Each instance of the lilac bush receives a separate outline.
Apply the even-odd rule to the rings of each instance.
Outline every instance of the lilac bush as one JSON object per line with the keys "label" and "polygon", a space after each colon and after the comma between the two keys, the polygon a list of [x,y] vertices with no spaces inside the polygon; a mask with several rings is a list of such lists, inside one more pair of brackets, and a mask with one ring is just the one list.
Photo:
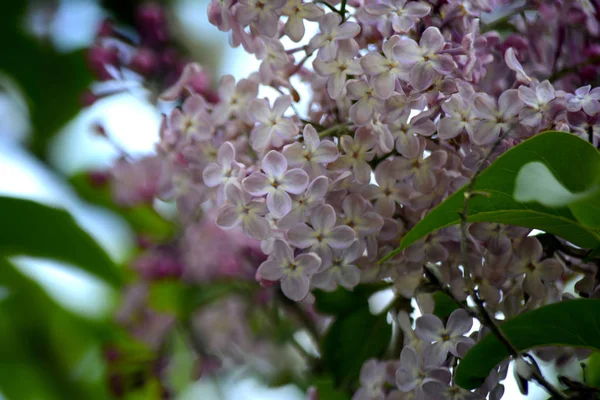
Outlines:
{"label": "lilac bush", "polygon": [[[470,348],[501,320],[574,295],[593,297],[600,293],[596,266],[586,261],[580,251],[558,237],[549,248],[527,229],[499,224],[471,223],[465,233],[451,226],[432,233],[382,263],[378,263],[428,212],[469,181],[498,156],[523,141],[546,130],[570,131],[597,145],[600,87],[592,87],[598,78],[597,21],[600,5],[597,1],[553,1],[451,0],[427,1],[383,0],[324,1],[212,0],[208,9],[210,22],[229,35],[232,46],[241,46],[262,61],[260,68],[238,82],[231,76],[222,77],[214,92],[197,88],[199,65],[188,64],[179,80],[161,94],[178,106],[164,116],[156,156],[113,168],[116,199],[125,206],[155,198],[174,201],[179,206],[183,235],[174,246],[183,262],[174,273],[182,279],[210,285],[225,276],[247,282],[265,296],[305,315],[301,320],[317,326],[310,331],[317,344],[325,319],[313,311],[314,295],[342,288],[349,291],[375,283],[392,290],[396,299],[385,312],[405,313],[393,322],[401,340],[378,359],[365,360],[359,379],[344,384],[356,399],[500,399],[506,364],[497,365],[481,388],[471,392],[457,386],[452,373]],[[194,245],[214,238],[189,238],[201,226],[222,236],[231,248],[199,254]],[[461,308],[443,317],[433,315],[432,293],[441,290]],[[258,88],[273,88],[278,94],[272,101],[258,96]],[[586,277],[567,295],[567,282],[580,273]],[[297,108],[301,92],[309,92],[308,109]],[[547,351],[545,361],[557,362],[562,353]],[[556,395],[541,375],[530,377]],[[285,37],[302,45],[286,49]],[[424,315],[408,316],[416,304]],[[310,398],[318,398],[319,387],[310,389]],[[204,351],[212,355],[223,352],[208,347]],[[473,295],[481,307],[473,307]]]}

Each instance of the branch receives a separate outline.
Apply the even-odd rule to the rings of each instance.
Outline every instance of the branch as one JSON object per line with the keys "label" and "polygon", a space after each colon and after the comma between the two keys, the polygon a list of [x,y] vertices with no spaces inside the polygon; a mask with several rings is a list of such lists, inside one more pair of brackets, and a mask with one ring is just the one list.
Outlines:
{"label": "branch", "polygon": [[[523,358],[523,356],[500,329],[495,320],[488,312],[474,285],[471,275],[471,271],[468,261],[468,252],[467,231],[468,209],[471,198],[482,193],[474,191],[475,186],[478,175],[482,172],[487,162],[496,148],[502,141],[506,135],[504,132],[492,146],[489,151],[479,164],[470,180],[464,195],[465,199],[460,217],[461,221],[460,225],[461,235],[460,245],[461,253],[461,261],[464,271],[465,278],[469,292],[475,303],[479,312],[479,321],[490,330],[504,346],[513,358]],[[531,379],[538,383],[550,394],[557,399],[568,399],[568,397],[546,380],[541,374],[534,361],[533,362]],[[531,360],[534,359],[526,353],[525,357]]]}

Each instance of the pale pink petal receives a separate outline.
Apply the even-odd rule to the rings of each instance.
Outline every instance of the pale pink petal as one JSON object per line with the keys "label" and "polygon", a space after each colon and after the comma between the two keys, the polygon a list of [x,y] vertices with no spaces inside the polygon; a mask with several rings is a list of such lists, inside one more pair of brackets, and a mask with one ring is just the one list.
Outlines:
{"label": "pale pink petal", "polygon": [[410,84],[417,90],[424,90],[428,88],[433,82],[436,72],[432,67],[430,63],[422,62],[412,66],[414,67],[410,70],[409,77]]}
{"label": "pale pink petal", "polygon": [[422,35],[419,43],[421,47],[431,52],[437,52],[443,48],[445,41],[441,33],[437,27],[429,27],[424,31]]}
{"label": "pale pink petal", "polygon": [[473,325],[473,320],[471,316],[463,309],[458,309],[451,313],[446,326],[449,333],[456,336],[465,334],[469,332]]}
{"label": "pale pink petal", "polygon": [[439,138],[443,140],[447,140],[451,139],[455,137],[462,132],[463,128],[462,120],[452,117],[447,117],[445,118],[441,118],[438,123],[438,134]]}
{"label": "pale pink petal", "polygon": [[283,115],[285,111],[289,108],[292,102],[292,97],[289,95],[282,95],[277,98],[274,103],[273,108],[273,113],[277,115]]}
{"label": "pale pink petal", "polygon": [[496,121],[481,121],[476,124],[474,128],[473,132],[471,136],[471,140],[478,145],[483,145],[493,143],[498,138],[500,134],[501,126],[496,123]]}
{"label": "pale pink petal", "polygon": [[299,194],[303,192],[308,185],[309,181],[309,177],[305,171],[295,168],[297,169],[292,169],[285,173],[281,182],[280,189],[293,194]]}
{"label": "pale pink petal", "polygon": [[350,39],[356,36],[360,33],[360,26],[354,22],[346,21],[337,28],[336,36],[336,40]]}
{"label": "pale pink petal", "polygon": [[330,163],[334,161],[338,158],[339,154],[338,147],[332,142],[328,140],[324,140],[320,145],[314,155],[312,159],[316,162],[325,164]]}
{"label": "pale pink petal", "polygon": [[380,74],[389,70],[386,59],[382,55],[378,53],[373,52],[369,53],[360,59],[360,64],[366,74],[371,75],[375,75]]}
{"label": "pale pink petal", "polygon": [[260,240],[265,240],[269,236],[270,228],[269,222],[266,219],[255,214],[246,216],[242,219],[242,228],[244,233],[248,236],[255,239]]}
{"label": "pale pink petal", "polygon": [[281,190],[273,190],[267,194],[266,204],[269,211],[274,217],[278,219],[283,217],[288,214],[291,210],[292,206],[292,201],[289,195],[285,191]]}
{"label": "pale pink petal", "polygon": [[287,236],[288,242],[292,245],[298,248],[302,249],[307,248],[311,246],[316,243],[316,239],[315,235],[314,230],[305,224],[298,224],[288,231]]}
{"label": "pale pink petal", "polygon": [[220,166],[214,163],[210,163],[212,164],[207,165],[202,174],[204,184],[209,187],[214,187],[220,185],[224,181],[223,170]]}
{"label": "pale pink petal", "polygon": [[299,42],[303,37],[305,32],[305,28],[303,23],[303,19],[301,18],[300,14],[295,14],[291,16],[287,20],[285,27],[285,33],[291,40],[295,42]]}
{"label": "pale pink petal", "polygon": [[287,169],[287,162],[285,157],[280,153],[271,149],[265,156],[262,161],[262,168],[266,175],[267,176],[272,178],[281,179]]}
{"label": "pale pink petal", "polygon": [[319,256],[314,253],[304,253],[306,254],[301,254],[296,257],[295,262],[298,267],[302,268],[303,273],[307,275],[311,275],[317,272],[321,265],[321,260]]}
{"label": "pale pink petal", "polygon": [[259,266],[258,273],[262,278],[268,280],[273,281],[277,281],[283,277],[284,275],[281,263],[280,261],[273,259],[265,261]]}
{"label": "pale pink petal", "polygon": [[347,226],[339,226],[332,229],[327,237],[327,242],[329,246],[335,249],[345,249],[349,248],[352,244],[356,237],[353,229]]}
{"label": "pale pink petal", "polygon": [[282,152],[287,160],[289,165],[295,167],[299,166],[305,163],[306,159],[304,155],[304,148],[299,142],[295,142],[291,144],[284,146]]}
{"label": "pale pink petal", "polygon": [[301,274],[296,276],[286,276],[281,279],[281,288],[283,293],[289,298],[295,301],[299,301],[303,299],[307,296],[309,289],[309,285],[310,283],[308,277],[305,275]]}
{"label": "pale pink petal", "polygon": [[426,314],[428,315],[423,315],[416,320],[416,325],[415,332],[419,338],[427,342],[431,342],[439,340],[444,329],[443,325],[439,318],[430,314]]}
{"label": "pale pink petal", "polygon": [[272,186],[271,187],[269,179],[264,173],[254,172],[243,180],[242,183],[243,188],[249,193],[254,196],[263,196],[268,193]]}
{"label": "pale pink petal", "polygon": [[215,223],[219,228],[227,230],[232,229],[238,225],[241,219],[241,216],[235,207],[231,206],[225,206],[219,210],[217,214]]}
{"label": "pale pink petal", "polygon": [[423,60],[421,52],[418,45],[414,40],[410,39],[404,39],[394,46],[394,53],[396,57],[401,63],[409,65],[414,64],[418,62]]}
{"label": "pale pink petal", "polygon": [[308,187],[307,192],[308,196],[312,199],[320,199],[324,198],[327,192],[329,185],[329,179],[324,176],[319,176],[312,181]]}
{"label": "pale pink petal", "polygon": [[267,99],[253,99],[248,106],[248,114],[251,119],[256,122],[265,123],[269,123],[270,115],[271,114],[268,103]]}
{"label": "pale pink petal", "polygon": [[336,220],[336,216],[335,211],[331,205],[326,204],[315,211],[311,217],[311,223],[315,231],[320,233],[328,230],[332,228],[335,224]]}

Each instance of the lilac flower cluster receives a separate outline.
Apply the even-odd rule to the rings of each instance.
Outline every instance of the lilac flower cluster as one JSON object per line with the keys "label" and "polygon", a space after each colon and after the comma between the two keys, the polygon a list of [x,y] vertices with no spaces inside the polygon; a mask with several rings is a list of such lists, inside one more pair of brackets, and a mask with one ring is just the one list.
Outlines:
{"label": "lilac flower cluster", "polygon": [[[213,101],[189,84],[196,64],[188,64],[181,79],[163,94],[166,99],[181,99],[182,105],[163,117],[161,136],[152,176],[169,177],[166,186],[154,179],[149,196],[176,200],[184,223],[194,225],[201,213],[223,230],[241,233],[265,255],[254,274],[266,288],[278,283],[284,295],[296,302],[311,303],[313,288],[331,292],[339,286],[350,290],[364,282],[391,281],[398,296],[416,299],[424,313],[412,327],[406,314],[397,319],[406,339],[398,361],[367,361],[355,399],[499,399],[503,389],[498,383],[506,374],[506,364],[499,366],[476,393],[454,387],[451,368],[484,333],[472,330],[473,318],[463,309],[454,312],[445,323],[432,315],[431,298],[426,289],[427,273],[433,273],[460,303],[467,299],[458,228],[450,226],[425,237],[382,265],[376,262],[396,247],[403,235],[440,202],[467,182],[484,158],[488,161],[525,139],[548,129],[569,131],[599,145],[600,89],[587,84],[598,77],[598,50],[592,39],[599,35],[597,2],[577,1],[528,2],[522,7],[507,1],[479,0],[418,1],[396,0],[343,0],[339,3],[272,0],[212,0],[208,8],[209,21],[230,36],[232,46],[241,46],[262,61],[259,70],[241,81],[225,75],[218,85],[218,101]],[[469,226],[467,242],[473,282],[487,309],[508,317],[564,298],[564,277],[584,270],[576,291],[587,297],[600,295],[596,267],[562,250],[547,249],[526,229],[480,222]],[[311,95],[308,110],[297,110],[298,85],[305,85]],[[279,95],[272,101],[258,96],[259,87],[274,89]],[[501,33],[489,21],[497,12],[504,15]],[[281,38],[307,44],[286,50]],[[317,23],[319,32],[309,38],[305,33]]]}

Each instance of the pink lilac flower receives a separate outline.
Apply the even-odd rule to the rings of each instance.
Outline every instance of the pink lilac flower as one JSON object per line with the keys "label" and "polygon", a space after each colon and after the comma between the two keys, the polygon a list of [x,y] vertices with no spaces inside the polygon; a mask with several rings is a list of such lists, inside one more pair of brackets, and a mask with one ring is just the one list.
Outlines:
{"label": "pink lilac flower", "polygon": [[323,16],[323,10],[312,3],[305,3],[300,0],[285,1],[287,2],[283,11],[283,15],[289,16],[284,29],[286,35],[295,42],[299,42],[304,37],[305,33],[304,20],[312,21],[316,21]]}
{"label": "pink lilac flower", "polygon": [[292,300],[299,301],[305,298],[308,294],[310,283],[310,277],[319,270],[321,263],[319,256],[313,253],[305,253],[294,256],[292,249],[284,242],[280,240],[276,240],[274,244],[274,249],[267,260],[261,264],[256,274],[264,279],[281,282],[281,288],[283,293]]}
{"label": "pink lilac flower", "polygon": [[575,112],[582,109],[588,116],[594,116],[600,112],[600,88],[591,89],[590,84],[579,88],[575,90],[575,94],[567,94],[565,98],[568,111]]}
{"label": "pink lilac flower", "polygon": [[518,60],[512,47],[509,47],[505,52],[504,56],[505,62],[510,69],[516,72],[517,81],[527,84],[533,81],[524,70],[521,64]]}
{"label": "pink lilac flower", "polygon": [[292,207],[292,201],[289,194],[300,194],[305,190],[309,182],[309,178],[305,171],[297,168],[288,170],[288,165],[284,156],[280,153],[273,150],[266,154],[262,161],[262,169],[264,173],[258,172],[254,172],[242,181],[243,188],[249,193],[254,196],[262,196],[266,195],[266,203],[270,213],[276,218],[282,218],[290,212]]}
{"label": "pink lilac flower", "polygon": [[319,176],[311,182],[304,193],[292,196],[292,211],[280,220],[277,226],[285,229],[290,228],[299,223],[304,222],[308,214],[315,208],[324,204],[326,195],[329,188],[329,179],[324,176]]}
{"label": "pink lilac flower", "polygon": [[268,148],[269,145],[280,146],[291,139],[298,134],[299,129],[290,118],[283,116],[284,112],[288,109],[291,104],[292,100],[291,96],[285,95],[277,98],[274,103],[272,110],[266,99],[255,99],[250,102],[248,108],[248,113],[251,120],[257,123],[250,135],[250,143],[253,149],[257,151],[262,151]]}
{"label": "pink lilac flower", "polygon": [[355,179],[360,183],[369,183],[371,175],[371,168],[368,163],[374,156],[373,148],[376,142],[376,137],[370,130],[361,128],[356,131],[354,138],[347,135],[342,136],[340,140],[340,145],[345,153],[335,162],[330,165],[333,170],[345,170],[351,166]]}
{"label": "pink lilac flower", "polygon": [[329,96],[333,99],[338,99],[346,94],[346,82],[348,75],[359,75],[363,73],[358,60],[354,57],[358,54],[358,44],[353,39],[339,40],[337,54],[333,60],[327,62],[318,58],[314,61],[313,66],[316,73],[327,78],[327,89]]}
{"label": "pink lilac flower", "polygon": [[377,213],[384,217],[393,218],[397,206],[408,203],[409,195],[413,190],[410,184],[398,182],[398,179],[394,173],[394,166],[392,160],[386,160],[377,166],[375,170],[375,177],[376,185],[372,184],[368,186],[364,189],[364,195],[368,200],[375,201],[374,208]]}
{"label": "pink lilac flower", "polygon": [[410,68],[409,77],[410,84],[417,90],[424,90],[431,86],[437,73],[444,75],[451,73],[457,66],[450,55],[446,54],[439,54],[445,44],[445,40],[437,27],[429,27],[424,31],[418,45],[413,39],[404,39],[400,41],[395,45],[394,50],[397,54],[397,58],[401,63]]}
{"label": "pink lilac flower", "polygon": [[393,48],[402,40],[400,36],[395,35],[386,40],[382,47],[383,55],[376,52],[369,53],[360,59],[360,64],[365,73],[372,77],[372,84],[375,89],[378,96],[383,99],[389,98],[393,93],[396,86],[397,79],[408,80],[408,74],[409,70],[400,63],[397,58],[397,54]]}
{"label": "pink lilac flower", "polygon": [[520,100],[518,90],[514,89],[509,89],[501,94],[497,101],[492,97],[486,94],[480,93],[475,96],[473,103],[473,112],[478,119],[475,123],[471,137],[472,142],[479,145],[490,144],[497,140],[501,133],[511,131],[518,121],[517,117],[523,106],[523,102]]}
{"label": "pink lilac flower", "polygon": [[384,362],[379,361],[375,359],[368,359],[363,365],[360,372],[359,383],[360,381],[360,387],[354,394],[351,400],[385,400],[385,395],[383,388],[386,382],[387,364]]}
{"label": "pink lilac flower", "polygon": [[447,102],[442,103],[441,107],[445,115],[439,121],[437,125],[437,131],[440,139],[447,140],[454,138],[463,132],[467,132],[471,136],[473,132],[473,126],[476,118],[472,110],[472,106],[475,93],[471,85],[467,84],[458,85],[459,92],[450,96]]}
{"label": "pink lilac flower", "polygon": [[414,26],[416,21],[428,15],[431,10],[431,6],[424,2],[418,1],[396,0],[382,0],[374,4],[367,4],[365,7],[367,13],[379,16],[386,16],[381,20],[385,21],[384,27],[379,28],[381,33],[385,35],[388,31],[385,25],[390,24],[394,32],[399,33],[405,33],[411,30]]}
{"label": "pink lilac flower", "polygon": [[319,20],[320,33],[313,37],[309,43],[308,47],[314,50],[318,50],[317,57],[324,61],[332,61],[336,56],[338,48],[338,41],[352,38],[359,34],[360,30],[360,26],[354,22],[348,21],[342,23],[341,15],[335,13],[327,13]]}
{"label": "pink lilac flower", "polygon": [[344,224],[352,228],[355,232],[357,237],[361,238],[369,235],[373,235],[380,231],[383,227],[384,222],[382,216],[373,210],[370,202],[366,201],[363,197],[356,193],[352,193],[345,197],[341,205],[343,213],[343,217],[340,217],[340,221]]}
{"label": "pink lilac flower", "polygon": [[[202,173],[204,184],[209,187],[215,187],[219,186],[219,193],[218,197],[222,200],[224,200],[225,186],[229,184],[236,184],[239,186],[244,173],[244,165],[235,161],[236,154],[235,149],[230,142],[225,142],[219,149],[217,157],[217,163],[212,163],[206,166]],[[222,201],[218,200],[219,205]]]}
{"label": "pink lilac flower", "polygon": [[313,276],[312,284],[316,287],[328,291],[334,291],[339,285],[351,291],[360,281],[360,270],[355,263],[357,259],[361,256],[364,251],[363,245],[356,239],[349,248],[343,250],[333,249],[331,259],[324,260],[320,271]]}
{"label": "pink lilac flower", "polygon": [[253,79],[242,79],[236,84],[234,76],[229,75],[224,75],[219,82],[218,95],[219,93],[219,102],[215,107],[212,114],[218,123],[223,124],[233,117],[239,118],[244,120],[248,120],[247,109],[250,101],[256,97],[258,92],[258,82]]}
{"label": "pink lilac flower", "polygon": [[324,168],[326,164],[333,162],[338,158],[339,154],[337,146],[332,142],[328,140],[321,141],[318,134],[312,125],[308,124],[304,126],[303,135],[303,144],[296,142],[285,146],[282,151],[290,166],[302,168],[311,176],[319,176],[324,174],[325,170]]}
{"label": "pink lilac flower", "polygon": [[235,13],[235,20],[243,26],[246,26],[252,23],[257,29],[260,34],[269,37],[274,37],[277,33],[279,17],[281,16],[283,8],[286,2],[285,0],[239,0],[236,6]]}
{"label": "pink lilac flower", "polygon": [[234,185],[227,185],[225,190],[228,203],[223,206],[217,213],[216,220],[216,225],[223,229],[228,230],[233,229],[241,225],[243,232],[249,237],[260,240],[267,238],[270,230],[270,226],[268,221],[264,217],[267,212],[267,208],[263,200],[253,200],[250,195]]}
{"label": "pink lilac flower", "polygon": [[520,86],[518,89],[518,94],[520,99],[526,106],[519,114],[519,119],[521,124],[532,127],[538,126],[542,121],[544,115],[548,110],[550,104],[556,97],[554,88],[550,82],[547,80],[536,85],[532,88],[524,86]]}
{"label": "pink lilac flower", "polygon": [[440,357],[440,353],[434,350],[432,346],[427,346],[420,355],[412,346],[405,346],[400,355],[400,361],[398,369],[395,376],[398,389],[402,392],[413,392],[417,398],[423,398],[423,385],[428,382],[433,381],[439,381],[443,383],[449,383],[451,378],[450,371],[441,366],[445,358]]}
{"label": "pink lilac flower", "polygon": [[397,152],[408,158],[414,158],[418,157],[420,149],[420,142],[417,135],[428,137],[432,136],[436,130],[436,125],[429,117],[429,113],[426,111],[414,116],[411,119],[412,110],[408,108],[394,121],[388,125],[391,134],[395,141],[395,147]]}
{"label": "pink lilac flower", "polygon": [[382,99],[376,94],[377,89],[375,87],[375,78],[371,78],[368,82],[362,79],[354,79],[347,82],[348,97],[353,100],[359,100],[350,107],[350,117],[355,124],[359,126],[364,126],[372,119],[376,110],[381,110],[383,107]]}
{"label": "pink lilac flower", "polygon": [[442,150],[434,150],[428,157],[424,158],[425,140],[421,137],[418,155],[412,158],[402,157],[398,157],[393,160],[394,175],[399,179],[404,179],[412,184],[415,189],[423,193],[431,191],[436,183],[435,171],[441,169],[445,164],[448,157],[446,151]]}
{"label": "pink lilac flower", "polygon": [[433,343],[432,348],[432,352],[437,354],[444,360],[449,352],[456,357],[462,357],[467,348],[473,345],[474,341],[469,337],[465,336],[471,330],[473,323],[472,317],[463,309],[458,309],[451,314],[445,327],[442,321],[434,315],[430,314],[423,315],[417,319],[415,332],[422,340],[428,343]]}
{"label": "pink lilac flower", "polygon": [[287,237],[290,244],[298,248],[303,249],[310,248],[310,252],[316,252],[322,259],[325,264],[329,263],[332,258],[332,249],[342,250],[348,248],[355,239],[355,234],[351,227],[345,226],[336,226],[336,216],[335,211],[331,205],[325,204],[314,211],[310,218],[310,222],[311,226],[303,223],[297,225],[288,231]]}
{"label": "pink lilac flower", "polygon": [[523,290],[528,294],[537,298],[542,298],[546,292],[546,285],[557,281],[562,275],[564,268],[560,261],[552,258],[541,260],[543,251],[541,244],[535,237],[526,237],[517,249],[516,252],[517,259],[512,263],[510,271],[516,275],[526,275],[523,284]]}
{"label": "pink lilac flower", "polygon": [[193,95],[184,102],[181,111],[177,108],[172,111],[169,117],[169,124],[174,133],[179,137],[184,138],[192,138],[199,141],[211,139],[213,137],[214,125],[211,116],[209,115],[207,105],[204,99],[198,95]]}

